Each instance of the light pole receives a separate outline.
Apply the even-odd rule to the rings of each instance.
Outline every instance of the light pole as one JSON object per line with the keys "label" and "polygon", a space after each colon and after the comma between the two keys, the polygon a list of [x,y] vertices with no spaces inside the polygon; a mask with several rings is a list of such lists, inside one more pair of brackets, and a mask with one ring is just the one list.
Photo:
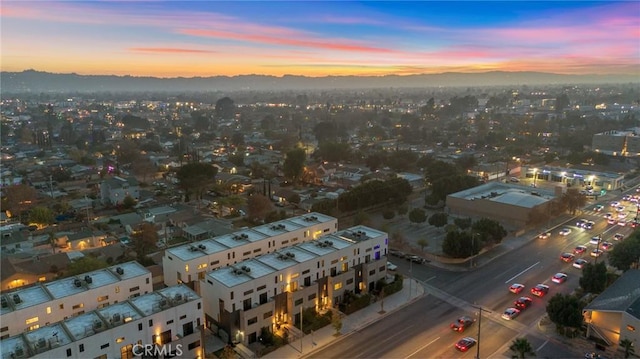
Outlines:
{"label": "light pole", "polygon": [[599,234],[598,236],[598,240],[596,250],[595,263],[593,264],[597,264],[598,258],[600,254],[600,243],[602,238],[602,234]]}
{"label": "light pole", "polygon": [[476,266],[476,256],[478,252],[477,249],[477,245],[476,236],[479,236],[479,233],[472,233],[472,247],[471,256],[470,265],[472,268]]}
{"label": "light pole", "polygon": [[536,187],[537,177],[538,169],[536,168],[534,168],[534,176],[533,187]]}
{"label": "light pole", "polygon": [[480,359],[480,344],[481,324],[482,312],[485,311],[483,312],[491,313],[491,311],[487,310],[486,310],[480,306],[471,305],[473,306],[471,307],[478,309],[478,327],[477,344],[476,359]]}

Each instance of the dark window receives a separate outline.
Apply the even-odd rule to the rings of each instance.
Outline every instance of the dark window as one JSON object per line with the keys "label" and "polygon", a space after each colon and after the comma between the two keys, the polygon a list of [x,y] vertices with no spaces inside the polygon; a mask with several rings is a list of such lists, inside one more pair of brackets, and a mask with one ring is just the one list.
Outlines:
{"label": "dark window", "polygon": [[166,322],[166,325],[169,325],[173,323],[175,321],[172,320],[170,320]]}
{"label": "dark window", "polygon": [[193,322],[189,322],[184,324],[183,325],[183,336],[186,336],[194,333],[194,329]]}
{"label": "dark window", "polygon": [[69,347],[66,351],[66,353],[67,357],[71,357],[72,353],[71,349]]}
{"label": "dark window", "polygon": [[104,349],[110,346],[110,345],[111,344],[107,343],[102,345],[101,344],[100,349]]}
{"label": "dark window", "polygon": [[0,328],[0,332],[4,332],[8,330],[8,326],[7,326]]}
{"label": "dark window", "polygon": [[200,347],[200,340],[198,340],[194,342],[189,344],[188,346],[188,350],[190,351],[196,348]]}
{"label": "dark window", "polygon": [[267,293],[266,292],[261,294],[260,293],[259,299],[259,303],[262,304],[263,304],[267,303],[268,299],[267,297]]}
{"label": "dark window", "polygon": [[197,305],[197,309],[200,310],[201,308],[201,302],[198,302]]}
{"label": "dark window", "polygon": [[264,313],[263,318],[263,319],[267,319],[273,315],[272,311],[271,311]]}
{"label": "dark window", "polygon": [[249,324],[247,325],[251,325],[257,323],[257,317],[252,317],[254,318],[249,319],[247,323]]}
{"label": "dark window", "polygon": [[137,287],[133,287],[128,290],[131,292],[136,291],[140,289],[139,286],[135,286]]}
{"label": "dark window", "polygon": [[304,278],[304,286],[307,287],[311,285],[311,277],[309,276]]}
{"label": "dark window", "polygon": [[138,323],[138,329],[140,332],[143,328],[143,327],[142,323]]}
{"label": "dark window", "polygon": [[261,285],[263,286],[259,286],[257,289],[257,291],[260,291],[266,289],[266,285]]}
{"label": "dark window", "polygon": [[308,269],[304,271],[303,270],[302,274],[307,274],[311,271]]}
{"label": "dark window", "polygon": [[181,320],[186,318],[186,315],[182,315],[182,317],[181,315],[179,319]]}
{"label": "dark window", "polygon": [[308,301],[311,301],[315,299],[316,298],[316,294],[314,293],[308,296]]}
{"label": "dark window", "polygon": [[369,271],[369,275],[374,275],[375,273],[375,269]]}
{"label": "dark window", "polygon": [[249,290],[244,292],[244,296],[246,296],[253,293],[253,289]]}
{"label": "dark window", "polygon": [[243,300],[243,310],[250,310],[252,307],[251,299],[250,298]]}
{"label": "dark window", "polygon": [[352,279],[354,278],[349,278],[351,279],[347,279],[346,284],[352,284],[354,280]]}
{"label": "dark window", "polygon": [[218,260],[211,262],[210,265],[213,266],[219,264],[219,260]]}
{"label": "dark window", "polygon": [[149,319],[148,324],[149,327],[152,327],[153,325],[153,320],[151,319]]}
{"label": "dark window", "polygon": [[246,251],[248,252],[245,252],[244,251],[243,256],[247,256],[251,254],[251,251]]}
{"label": "dark window", "polygon": [[296,306],[302,305],[303,303],[303,298],[299,298],[301,299],[297,299],[294,304]]}
{"label": "dark window", "polygon": [[84,352],[84,344],[79,344],[79,352]]}

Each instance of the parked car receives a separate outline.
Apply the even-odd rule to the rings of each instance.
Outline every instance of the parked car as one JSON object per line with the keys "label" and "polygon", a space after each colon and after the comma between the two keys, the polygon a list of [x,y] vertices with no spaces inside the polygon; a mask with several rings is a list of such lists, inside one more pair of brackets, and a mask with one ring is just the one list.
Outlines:
{"label": "parked car", "polygon": [[387,270],[392,271],[393,271],[397,270],[398,266],[390,262],[387,262]]}

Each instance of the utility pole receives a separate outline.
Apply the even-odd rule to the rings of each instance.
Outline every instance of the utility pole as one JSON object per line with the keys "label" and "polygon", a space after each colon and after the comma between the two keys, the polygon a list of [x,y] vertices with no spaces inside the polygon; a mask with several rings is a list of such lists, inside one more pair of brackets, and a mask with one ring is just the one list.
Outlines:
{"label": "utility pole", "polygon": [[483,311],[489,313],[491,313],[491,311],[485,309],[480,306],[471,305],[473,306],[471,307],[478,309],[478,332],[476,358],[474,359],[480,359],[480,345],[481,325],[482,313]]}

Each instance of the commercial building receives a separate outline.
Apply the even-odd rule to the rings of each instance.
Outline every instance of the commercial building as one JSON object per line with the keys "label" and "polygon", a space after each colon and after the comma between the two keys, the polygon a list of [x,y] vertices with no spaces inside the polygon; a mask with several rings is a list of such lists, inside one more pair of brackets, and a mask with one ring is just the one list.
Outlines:
{"label": "commercial building", "polygon": [[636,157],[640,156],[640,128],[634,128],[622,131],[613,130],[600,133],[594,134],[592,138],[592,147],[593,151],[613,156],[632,157]]}
{"label": "commercial building", "polygon": [[141,295],[153,291],[151,273],[139,263],[133,261],[114,266],[50,282],[38,283],[33,286],[21,288],[17,290],[0,294],[1,307],[0,312],[0,337],[4,338],[52,324],[75,316]]}
{"label": "commercial building", "polygon": [[302,309],[313,308],[319,311],[337,306],[343,299],[345,292],[366,293],[373,289],[377,281],[386,277],[388,234],[362,225],[344,230],[323,236],[313,241],[304,242],[228,266],[208,273],[201,282],[201,291],[204,299],[205,324],[221,336],[237,343],[250,344],[256,341],[263,326],[274,332],[283,326],[293,330],[292,323],[299,323]]}
{"label": "commercial building", "polygon": [[163,258],[164,281],[167,286],[184,283],[199,293],[199,280],[204,279],[207,272],[275,251],[281,248],[316,239],[323,235],[335,233],[338,227],[337,219],[329,216],[314,212],[303,215],[218,236],[212,238],[167,249]]}
{"label": "commercial building", "polygon": [[497,182],[488,182],[488,183],[448,195],[446,201],[446,206],[449,214],[474,218],[488,218],[499,222],[505,226],[519,228],[523,227],[531,221],[533,211],[540,211],[548,214],[550,202],[559,194],[552,191]]}
{"label": "commercial building", "polygon": [[0,344],[2,359],[27,358],[114,358],[157,357],[204,358],[201,347],[202,300],[197,294],[184,285],[178,285],[122,301],[20,334],[2,340]]}
{"label": "commercial building", "polygon": [[523,176],[530,179],[539,186],[550,185],[561,185],[561,186],[578,188],[582,190],[588,187],[592,188],[595,194],[600,195],[600,190],[610,191],[619,189],[624,186],[624,175],[618,173],[598,171],[590,169],[568,168],[549,166],[536,167],[524,166],[522,172]]}

